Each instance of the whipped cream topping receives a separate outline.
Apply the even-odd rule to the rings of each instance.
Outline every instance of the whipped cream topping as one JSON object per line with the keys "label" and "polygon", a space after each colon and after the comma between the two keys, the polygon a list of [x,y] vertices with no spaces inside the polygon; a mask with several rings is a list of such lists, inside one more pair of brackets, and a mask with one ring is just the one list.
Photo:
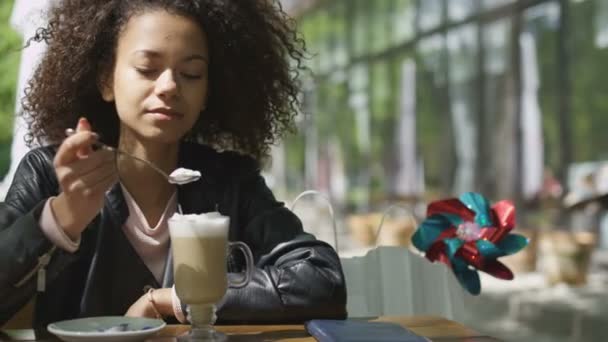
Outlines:
{"label": "whipped cream topping", "polygon": [[172,172],[169,176],[169,183],[181,185],[190,183],[196,181],[201,178],[201,173],[198,171],[185,168],[178,168]]}
{"label": "whipped cream topping", "polygon": [[184,214],[184,215],[176,213],[168,220],[169,229],[172,237],[199,237],[210,236],[227,237],[229,227],[230,219],[228,216],[224,216],[217,212],[209,212],[211,213],[193,214]]}

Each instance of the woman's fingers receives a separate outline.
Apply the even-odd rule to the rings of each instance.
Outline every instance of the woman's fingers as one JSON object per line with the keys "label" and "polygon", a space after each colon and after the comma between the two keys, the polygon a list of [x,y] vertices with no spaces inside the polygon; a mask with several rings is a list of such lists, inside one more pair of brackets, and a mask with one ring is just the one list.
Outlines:
{"label": "woman's fingers", "polygon": [[[112,184],[111,179],[117,179],[118,175],[115,166],[112,162],[107,162],[92,171],[77,178],[73,181],[67,184],[66,192],[71,193],[79,193],[86,197],[98,195],[100,191],[104,192]],[[106,187],[104,187],[105,184],[110,184]]]}
{"label": "woman's fingers", "polygon": [[92,148],[92,145],[97,141],[98,137],[96,133],[89,131],[80,131],[82,132],[77,132],[65,139],[59,148],[55,157],[54,162],[55,167],[66,165],[81,158],[82,152],[88,148]]}
{"label": "woman's fingers", "polygon": [[69,164],[64,166],[71,173],[73,173],[78,176],[86,174],[105,164],[116,164],[116,155],[114,151],[106,150],[99,150],[94,152],[93,152],[85,158],[79,159]]}
{"label": "woman's fingers", "polygon": [[77,132],[82,131],[91,131],[91,126],[87,119],[83,117],[81,117],[78,122],[77,125],[76,130]]}
{"label": "woman's fingers", "polygon": [[105,178],[100,181],[90,189],[93,194],[103,194],[107,191],[115,184],[119,181],[119,176],[117,172],[113,172]]}
{"label": "woman's fingers", "polygon": [[[76,132],[90,132],[92,131],[91,126],[87,119],[85,118],[80,118],[77,124],[76,128]],[[93,149],[91,145],[87,145],[80,148],[77,152],[77,156],[81,158],[84,157],[93,152]]]}
{"label": "woman's fingers", "polygon": [[95,152],[92,145],[98,141],[98,135],[91,131],[91,127],[86,119],[80,119],[75,130],[66,130],[67,137],[59,147],[54,160],[54,168],[62,191],[52,203],[58,222],[67,232],[71,232],[71,236],[78,236],[86,227],[89,222],[103,207],[105,192],[119,179],[115,161],[115,152],[103,148]]}
{"label": "woman's fingers", "polygon": [[115,161],[116,156],[114,151],[103,149],[94,152],[92,146],[98,139],[98,135],[91,131],[91,127],[86,119],[82,118],[78,122],[76,129],[69,133],[67,137],[60,146],[54,160],[55,169],[62,191],[77,203],[83,199],[98,200],[103,198],[103,194],[119,179]]}
{"label": "woman's fingers", "polygon": [[99,150],[82,159],[78,159],[66,165],[58,165],[55,169],[59,182],[64,185],[73,181],[89,173],[94,171],[103,165],[107,164],[115,167],[115,156],[114,152],[105,150]]}

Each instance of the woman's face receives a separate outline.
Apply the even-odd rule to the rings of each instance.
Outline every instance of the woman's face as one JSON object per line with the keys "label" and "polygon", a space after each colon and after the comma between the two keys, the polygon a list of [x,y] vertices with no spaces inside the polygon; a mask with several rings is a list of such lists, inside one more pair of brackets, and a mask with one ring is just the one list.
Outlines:
{"label": "woman's face", "polygon": [[208,88],[208,69],[209,55],[206,36],[199,24],[189,18],[169,13],[163,10],[154,10],[135,15],[129,19],[118,39],[114,69],[101,85],[102,97],[107,101],[114,101],[121,123],[121,139],[128,137],[143,141],[152,141],[171,144],[179,141],[192,127],[205,107]]}

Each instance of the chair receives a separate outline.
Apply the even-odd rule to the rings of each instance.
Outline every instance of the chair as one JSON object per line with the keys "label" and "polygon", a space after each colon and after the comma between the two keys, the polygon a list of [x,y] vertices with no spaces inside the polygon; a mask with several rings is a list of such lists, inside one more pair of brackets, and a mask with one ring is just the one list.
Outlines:
{"label": "chair", "polygon": [[[432,263],[423,257],[414,253],[405,247],[397,246],[376,246],[370,249],[351,252],[344,251],[339,254],[347,286],[347,310],[350,317],[364,317],[388,315],[435,315],[462,322],[465,316],[465,299],[467,295],[449,269],[445,265]],[[312,190],[308,190],[297,196],[291,207],[293,211],[297,201],[305,195],[320,195],[330,207],[330,213],[333,224],[335,242],[337,246],[337,235],[334,211],[328,198],[319,192]],[[385,217],[390,210],[400,206],[395,204],[388,207],[384,212],[375,236],[377,242]],[[414,218],[406,208],[411,219]]]}
{"label": "chair", "polygon": [[422,257],[415,254],[406,248],[394,246],[379,246],[362,255],[340,258],[345,276],[347,287],[347,309],[350,317],[363,317],[387,315],[435,315],[458,321],[462,321],[465,311],[464,299],[466,295],[455,278],[447,268],[443,265],[431,263]]}

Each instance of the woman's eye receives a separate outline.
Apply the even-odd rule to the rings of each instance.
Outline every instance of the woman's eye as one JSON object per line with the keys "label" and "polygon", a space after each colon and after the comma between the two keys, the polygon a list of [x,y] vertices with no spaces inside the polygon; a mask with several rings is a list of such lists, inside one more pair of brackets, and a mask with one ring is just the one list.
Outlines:
{"label": "woman's eye", "polygon": [[151,76],[155,74],[156,72],[156,70],[154,69],[148,69],[140,68],[136,68],[136,71],[140,74],[144,76]]}

